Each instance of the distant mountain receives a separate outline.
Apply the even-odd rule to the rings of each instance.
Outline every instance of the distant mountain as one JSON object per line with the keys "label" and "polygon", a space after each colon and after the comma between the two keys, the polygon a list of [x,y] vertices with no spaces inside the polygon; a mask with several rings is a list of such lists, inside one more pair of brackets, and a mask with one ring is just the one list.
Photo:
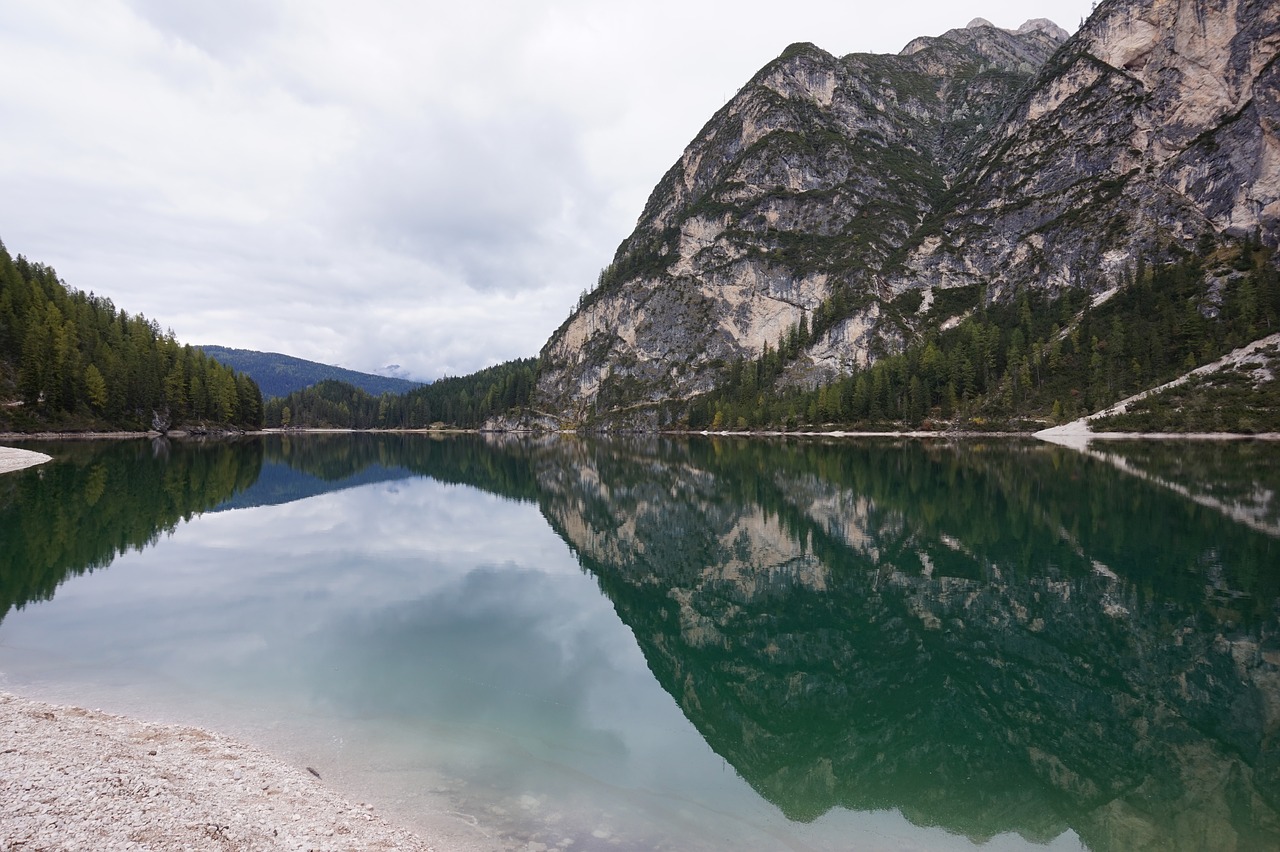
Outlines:
{"label": "distant mountain", "polygon": [[405,368],[398,364],[391,364],[382,367],[376,370],[375,374],[381,376],[402,379],[412,381],[409,377],[409,372]]}
{"label": "distant mountain", "polygon": [[247,374],[257,382],[264,398],[280,397],[311,386],[323,380],[331,379],[347,383],[376,396],[386,393],[403,394],[423,384],[409,380],[364,373],[281,354],[229,348],[218,346],[200,346],[202,350],[210,357],[224,365]]}

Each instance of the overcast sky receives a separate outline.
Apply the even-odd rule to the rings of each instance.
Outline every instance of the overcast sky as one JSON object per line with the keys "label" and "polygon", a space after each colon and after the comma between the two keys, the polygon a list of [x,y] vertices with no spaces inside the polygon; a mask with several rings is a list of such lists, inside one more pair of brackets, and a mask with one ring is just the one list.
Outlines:
{"label": "overcast sky", "polygon": [[936,35],[979,16],[1011,29],[1030,17],[1047,17],[1074,32],[1093,0],[906,0],[902,2],[631,0],[470,0],[462,3],[368,0],[2,0],[0,9],[0,237],[10,251],[50,265],[73,287],[109,296],[122,309],[154,318],[184,342],[276,351],[369,372],[397,363],[413,379],[463,374],[510,358],[535,355],[633,226],[651,189],[715,110],[790,42],[809,41],[833,53],[896,52],[915,35]]}

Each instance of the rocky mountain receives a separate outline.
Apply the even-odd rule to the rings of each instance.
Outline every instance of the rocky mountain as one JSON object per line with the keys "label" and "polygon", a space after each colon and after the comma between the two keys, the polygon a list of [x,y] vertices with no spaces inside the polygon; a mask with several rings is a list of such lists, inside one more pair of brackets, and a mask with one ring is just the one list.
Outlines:
{"label": "rocky mountain", "polygon": [[1280,7],[1265,0],[1105,0],[1074,37],[1043,19],[1009,32],[980,19],[935,38],[917,38],[896,55],[833,56],[810,44],[793,45],[756,75],[708,123],[657,185],[638,222],[590,293],[544,346],[535,407],[559,422],[652,428],[680,418],[688,400],[723,384],[730,364],[796,343],[779,383],[810,386],[831,380],[899,349],[927,328],[945,328],[979,304],[1029,286],[1053,292],[1071,286],[1105,292],[1136,264],[1172,257],[1203,236],[1252,238],[1274,248],[1280,233],[1280,68]]}
{"label": "rocky mountain", "polygon": [[1206,232],[1245,236],[1259,232],[1264,243],[1274,246],[1280,233],[1280,30],[1280,6],[1263,0],[1111,0],[1054,56],[967,167],[946,207],[913,237],[905,267],[890,276],[893,288],[981,283],[1001,291],[1024,283],[1060,287],[1098,267],[1107,286],[1118,280],[1117,272],[1143,254],[1158,259],[1164,246],[1190,243]]}

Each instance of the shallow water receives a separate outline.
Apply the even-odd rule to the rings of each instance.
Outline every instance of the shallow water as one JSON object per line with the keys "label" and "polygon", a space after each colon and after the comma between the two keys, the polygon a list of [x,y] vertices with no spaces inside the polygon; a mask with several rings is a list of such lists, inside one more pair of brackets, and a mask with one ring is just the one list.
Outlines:
{"label": "shallow water", "polygon": [[1111,445],[1095,455],[1024,443],[503,440],[355,435],[276,438],[205,444],[135,442],[40,444],[56,461],[0,480],[0,688],[152,718],[211,725],[264,745],[430,834],[448,827],[493,848],[847,849],[1092,848],[1264,848],[1279,840],[1280,562],[1275,495],[1280,454],[1269,445]]}

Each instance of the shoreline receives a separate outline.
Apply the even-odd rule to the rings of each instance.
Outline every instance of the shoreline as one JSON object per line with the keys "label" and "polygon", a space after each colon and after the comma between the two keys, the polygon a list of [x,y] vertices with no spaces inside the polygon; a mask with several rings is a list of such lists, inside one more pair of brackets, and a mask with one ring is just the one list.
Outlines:
{"label": "shoreline", "polygon": [[[1246,433],[1224,432],[1092,432],[1075,422],[1034,431],[916,430],[875,431],[838,429],[824,430],[681,430],[581,432],[574,430],[545,431],[525,430],[444,429],[361,429],[315,428],[265,429],[242,432],[201,434],[176,431],[166,435],[156,432],[51,432],[27,433],[0,432],[0,441],[43,441],[124,440],[167,437],[178,440],[279,435],[337,434],[442,435],[544,436],[559,435],[592,436],[629,436],[809,438],[852,438],[971,439],[994,438],[1033,439],[1072,447],[1083,441],[1155,440],[1160,441],[1221,441],[1244,440],[1280,441],[1280,432]],[[0,473],[52,460],[41,453],[0,446]],[[5,467],[6,457],[14,453],[25,453],[44,458],[16,467]]]}
{"label": "shoreline", "polygon": [[367,804],[350,802],[324,783],[313,769],[294,767],[249,744],[197,727],[156,724],[129,717],[0,694],[0,813],[0,848],[114,848],[127,845],[141,848],[387,850],[426,852],[433,849],[417,835],[388,821]]}

